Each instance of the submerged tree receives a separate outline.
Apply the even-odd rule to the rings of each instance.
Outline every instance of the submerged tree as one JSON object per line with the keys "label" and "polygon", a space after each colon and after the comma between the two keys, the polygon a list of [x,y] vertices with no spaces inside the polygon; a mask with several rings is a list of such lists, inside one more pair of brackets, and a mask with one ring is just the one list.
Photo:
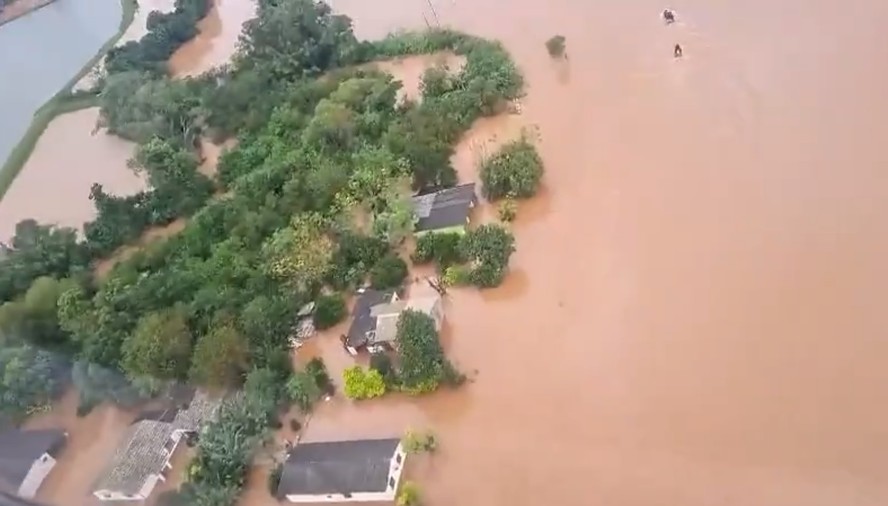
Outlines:
{"label": "submerged tree", "polygon": [[550,56],[554,58],[562,58],[566,56],[566,40],[564,36],[559,35],[555,35],[546,41],[545,45]]}

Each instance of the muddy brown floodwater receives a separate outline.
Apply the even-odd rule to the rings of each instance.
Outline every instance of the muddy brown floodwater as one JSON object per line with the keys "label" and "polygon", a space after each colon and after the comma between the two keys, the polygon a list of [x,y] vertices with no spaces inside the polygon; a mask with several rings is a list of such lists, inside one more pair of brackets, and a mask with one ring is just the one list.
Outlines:
{"label": "muddy brown floodwater", "polygon": [[[408,425],[429,425],[439,433],[442,451],[417,475],[430,505],[542,505],[888,505],[888,412],[881,397],[888,385],[885,297],[888,247],[888,159],[878,134],[888,126],[888,67],[888,3],[871,1],[712,2],[681,0],[672,5],[680,22],[666,28],[657,15],[667,6],[650,0],[515,2],[444,0],[433,3],[442,23],[504,41],[528,76],[529,95],[523,102],[523,121],[539,126],[541,151],[547,164],[546,193],[520,210],[512,275],[502,288],[488,292],[458,291],[449,298],[446,347],[463,370],[479,372],[464,389],[410,402],[395,397],[359,406],[336,400],[319,408],[306,438],[399,434]],[[361,37],[377,37],[396,27],[423,27],[423,17],[433,19],[426,2],[399,0],[337,0],[334,7],[352,16]],[[543,42],[556,33],[567,37],[568,62],[550,61]],[[315,346],[337,366],[346,361],[337,343],[319,340]],[[672,45],[681,42],[685,59],[673,61]],[[471,153],[457,153],[457,163],[474,158]]]}
{"label": "muddy brown floodwater", "polygon": [[[547,172],[543,195],[523,205],[514,227],[518,248],[505,286],[492,291],[455,290],[448,299],[444,342],[449,354],[472,379],[463,389],[413,400],[395,396],[358,406],[338,398],[318,408],[305,439],[397,435],[409,426],[430,426],[441,438],[441,452],[413,471],[430,505],[709,505],[815,506],[888,504],[888,412],[882,398],[888,384],[885,298],[888,248],[888,157],[879,136],[888,126],[888,31],[888,4],[871,0],[849,3],[835,0],[723,2],[676,0],[677,24],[665,28],[657,15],[666,6],[650,0],[533,1],[439,0],[433,3],[442,23],[505,42],[527,75],[529,95],[522,103],[522,116],[487,120],[467,135],[454,158],[462,177],[470,178],[479,153],[527,126],[537,126]],[[360,36],[376,38],[398,27],[418,28],[434,18],[426,2],[401,0],[336,0],[334,7],[354,17]],[[333,331],[306,345],[304,354],[323,354],[334,373],[349,365]],[[555,33],[566,36],[569,61],[552,62],[542,44]],[[257,471],[243,505],[276,505],[262,490],[262,471]],[[673,61],[672,45],[683,45],[685,58]]]}
{"label": "muddy brown floodwater", "polygon": [[196,38],[182,47],[174,54],[169,63],[170,71],[176,77],[195,76],[213,68],[227,63],[236,50],[238,38],[243,23],[255,16],[256,4],[254,0],[214,0],[213,6],[208,14],[198,25],[200,33]]}

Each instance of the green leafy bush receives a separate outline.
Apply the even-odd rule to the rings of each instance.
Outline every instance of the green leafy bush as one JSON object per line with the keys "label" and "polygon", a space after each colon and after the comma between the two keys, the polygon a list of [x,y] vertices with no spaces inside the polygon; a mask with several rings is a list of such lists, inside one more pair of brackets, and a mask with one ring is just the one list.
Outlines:
{"label": "green leafy bush", "polygon": [[517,198],[527,198],[533,196],[538,191],[543,173],[543,164],[541,158],[532,144],[525,139],[521,139],[507,144],[496,154],[481,165],[482,192],[489,200],[496,200],[508,196],[513,196]]}
{"label": "green leafy bush", "polygon": [[424,264],[434,261],[437,265],[439,269],[443,271],[448,266],[464,261],[460,248],[460,244],[462,240],[462,236],[457,233],[429,233],[421,236],[417,239],[415,251],[411,257],[412,261],[418,264]]}
{"label": "green leafy bush", "polygon": [[515,199],[510,196],[501,201],[498,207],[498,216],[501,221],[506,222],[512,222],[515,218],[517,214],[517,203]]}
{"label": "green leafy bush", "polygon": [[467,233],[461,244],[464,256],[471,262],[471,271],[469,277],[474,285],[484,288],[496,287],[503,282],[511,255],[515,251],[514,238],[504,227],[494,224],[487,224]]}
{"label": "green leafy bush", "polygon": [[341,295],[336,294],[320,296],[316,301],[315,312],[313,316],[313,321],[316,328],[323,330],[331,327],[339,323],[345,318],[347,311],[345,300]]}
{"label": "green leafy bush", "polygon": [[379,397],[386,393],[386,386],[382,375],[374,369],[364,370],[360,365],[356,365],[345,370],[343,374],[345,395],[349,398],[355,400],[369,399]]}
{"label": "green leafy bush", "polygon": [[379,290],[385,290],[400,287],[407,276],[408,272],[406,263],[398,256],[394,254],[389,254],[381,259],[370,271],[370,279],[372,287]]}

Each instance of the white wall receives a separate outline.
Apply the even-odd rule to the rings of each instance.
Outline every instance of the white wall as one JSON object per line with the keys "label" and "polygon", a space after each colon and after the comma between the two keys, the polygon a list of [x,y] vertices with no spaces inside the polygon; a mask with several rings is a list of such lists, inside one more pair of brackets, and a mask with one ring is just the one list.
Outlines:
{"label": "white wall", "polygon": [[27,475],[19,488],[18,493],[21,497],[31,499],[35,497],[36,493],[43,481],[55,465],[57,461],[50,455],[46,453],[33,463]]}

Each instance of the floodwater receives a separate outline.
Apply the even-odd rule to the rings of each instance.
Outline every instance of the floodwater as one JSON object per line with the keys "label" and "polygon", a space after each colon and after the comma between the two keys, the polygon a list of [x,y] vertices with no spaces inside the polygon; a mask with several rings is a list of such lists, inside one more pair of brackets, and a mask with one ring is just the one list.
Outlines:
{"label": "floodwater", "polygon": [[99,108],[88,108],[59,116],[52,121],[38,141],[32,154],[6,194],[0,202],[0,241],[13,237],[16,223],[27,218],[33,218],[42,223],[60,224],[81,230],[84,223],[95,217],[94,203],[89,199],[90,188],[95,183],[102,184],[106,192],[117,195],[131,195],[145,188],[145,180],[127,167],[127,161],[134,154],[134,144],[103,132],[94,132],[99,115]]}
{"label": "floodwater", "polygon": [[[444,343],[450,356],[471,379],[463,388],[413,400],[395,396],[359,405],[337,398],[317,408],[305,439],[399,435],[408,427],[431,427],[440,437],[440,452],[412,470],[430,506],[455,504],[528,506],[542,504],[831,506],[888,504],[888,413],[881,396],[888,386],[888,344],[882,336],[888,316],[878,305],[887,296],[885,259],[888,254],[888,157],[877,135],[888,123],[888,73],[882,63],[888,60],[888,4],[872,1],[849,4],[834,0],[726,2],[680,1],[673,5],[680,22],[666,28],[657,16],[665,6],[649,0],[624,0],[519,2],[438,0],[433,15],[426,2],[337,0],[334,7],[354,17],[359,35],[373,38],[399,27],[421,28],[427,19],[504,41],[527,75],[529,94],[521,103],[522,115],[485,121],[467,135],[454,159],[461,177],[470,178],[478,158],[523,128],[536,128],[547,169],[544,192],[521,206],[514,228],[518,248],[505,286],[491,291],[453,290],[448,299]],[[331,330],[304,347],[305,354],[322,354],[335,374],[350,363]],[[546,54],[543,42],[554,34],[566,35],[569,60],[555,62]],[[242,504],[272,505],[271,498],[251,488]],[[685,59],[672,60],[672,45],[682,43]],[[252,487],[265,487],[258,470]]]}
{"label": "floodwater", "polygon": [[92,496],[92,487],[106,467],[129,426],[138,414],[134,411],[124,411],[107,404],[97,407],[84,417],[77,417],[78,393],[72,389],[48,412],[35,416],[28,420],[25,429],[63,428],[68,434],[66,445],[57,458],[57,463],[38,491],[37,500],[48,506],[83,506],[100,502]]}
{"label": "floodwater", "polygon": [[[134,151],[134,144],[94,129],[99,109],[93,108],[62,115],[51,122],[28,161],[0,203],[0,241],[7,241],[14,233],[15,224],[26,218],[82,229],[84,223],[94,218],[94,205],[88,198],[92,183],[102,183],[108,192],[118,195],[133,194],[145,188],[145,181],[127,168],[126,163]],[[252,16],[256,4],[250,0],[217,0],[217,4],[200,25],[201,33],[175,53],[171,61],[171,72],[177,76],[194,75],[226,62],[233,52],[242,23]],[[142,0],[134,21],[120,41],[132,40],[143,35],[148,12],[152,10],[170,11],[174,2],[170,0]],[[213,173],[219,149],[209,144],[204,154],[209,162],[202,165],[206,173]],[[179,231],[183,223],[176,222],[165,233]],[[113,261],[98,265],[101,273],[113,265]],[[147,240],[162,235],[163,230],[154,229]],[[127,256],[125,250],[120,257]]]}
{"label": "floodwater", "polygon": [[170,72],[176,77],[196,76],[213,68],[227,63],[236,50],[242,24],[255,16],[256,3],[252,0],[214,0],[213,6],[205,18],[198,23],[200,34],[182,47],[174,54],[169,63]]}
{"label": "floodwater", "polygon": [[[409,402],[398,396],[357,406],[338,399],[318,408],[305,438],[399,435],[408,426],[429,426],[439,434],[442,451],[416,474],[429,504],[568,505],[888,505],[888,412],[881,398],[888,385],[885,297],[888,247],[888,164],[878,134],[888,126],[888,33],[888,3],[869,1],[710,2],[683,0],[673,5],[680,22],[666,28],[657,15],[666,6],[649,0],[581,2],[512,2],[444,0],[433,4],[442,23],[504,41],[527,74],[530,95],[522,102],[523,120],[539,127],[540,148],[548,169],[544,194],[519,210],[513,271],[503,287],[491,291],[457,290],[448,299],[447,353],[474,379],[460,390]],[[425,2],[338,0],[334,7],[354,17],[359,35],[374,38],[398,27],[420,27],[433,16]],[[332,336],[313,343],[336,370],[349,360]],[[556,62],[548,57],[543,43],[556,33],[566,36],[569,60]],[[474,155],[457,153],[461,175]],[[683,44],[685,59],[672,60],[672,45]],[[482,127],[496,132],[495,120]]]}
{"label": "floodwater", "polygon": [[0,67],[0,126],[0,160],[5,161],[11,150],[19,141],[29,125],[35,111],[64,86],[117,30],[121,17],[120,0],[65,1],[55,2],[19,18],[0,27]]}
{"label": "floodwater", "polygon": [[[172,12],[175,8],[175,0],[137,0],[138,7],[135,12],[131,23],[125,30],[116,43],[116,46],[121,46],[128,42],[140,40],[144,35],[148,33],[147,26],[148,15],[153,11],[157,11],[165,13]],[[73,87],[73,91],[87,90],[91,89],[96,83],[99,77],[103,75],[104,71],[104,58],[102,58],[90,72],[83,76]]]}

